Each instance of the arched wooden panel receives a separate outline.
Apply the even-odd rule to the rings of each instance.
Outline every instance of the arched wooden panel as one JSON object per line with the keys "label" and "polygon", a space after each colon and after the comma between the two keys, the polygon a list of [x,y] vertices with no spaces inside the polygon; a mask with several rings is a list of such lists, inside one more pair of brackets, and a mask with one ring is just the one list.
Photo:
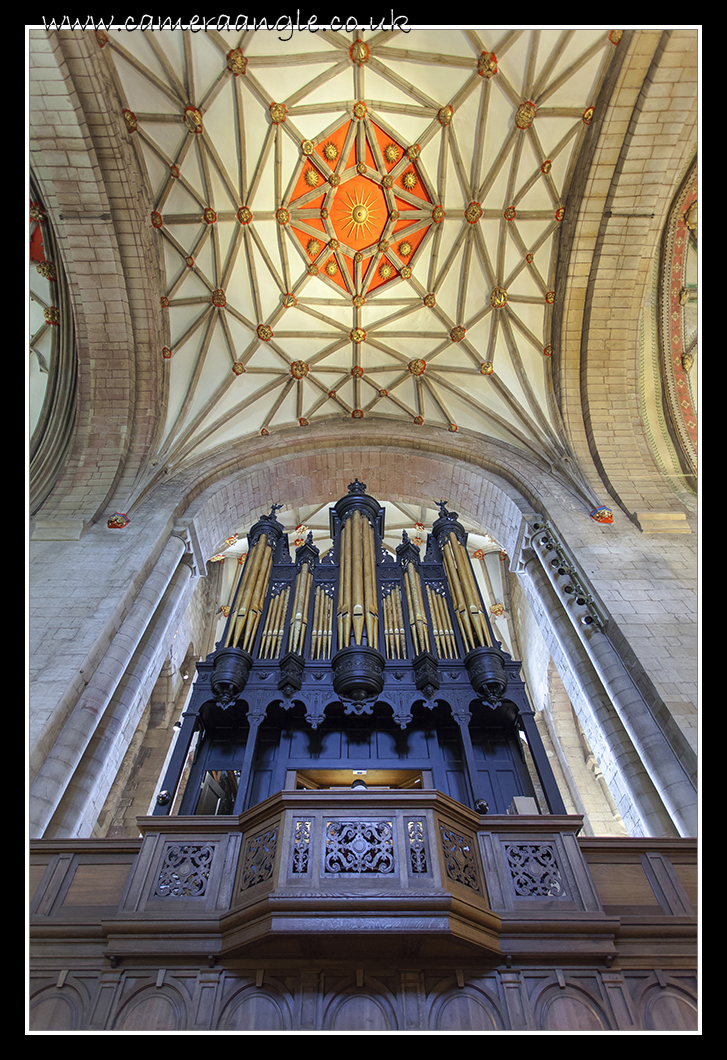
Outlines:
{"label": "arched wooden panel", "polygon": [[69,990],[59,991],[54,989],[50,992],[45,992],[37,998],[32,1000],[29,1007],[29,1030],[34,1031],[73,1031],[79,1028],[81,1021],[81,1007],[76,997]]}
{"label": "arched wooden panel", "polygon": [[367,993],[350,993],[333,1004],[326,1030],[343,1031],[377,1031],[398,1030],[394,1018],[382,1001],[374,995]]}
{"label": "arched wooden panel", "polygon": [[155,987],[142,992],[125,1004],[114,1023],[113,1030],[134,1031],[173,1031],[184,1030],[186,1026],[186,1017],[181,1000],[167,992],[162,992]]}
{"label": "arched wooden panel", "polygon": [[558,993],[552,993],[545,999],[540,1008],[539,1029],[550,1031],[565,1032],[569,1031],[582,1032],[612,1030],[611,1026],[595,1001],[587,996],[566,987],[565,989],[558,988]]}
{"label": "arched wooden panel", "polygon": [[291,1029],[290,1018],[285,1003],[280,999],[255,987],[249,987],[240,992],[227,1004],[216,1029],[226,1031],[285,1031]]}
{"label": "arched wooden panel", "polygon": [[499,1016],[487,999],[470,991],[457,989],[457,992],[444,998],[432,1012],[434,1030],[451,1032],[458,1031],[494,1031],[503,1029]]}

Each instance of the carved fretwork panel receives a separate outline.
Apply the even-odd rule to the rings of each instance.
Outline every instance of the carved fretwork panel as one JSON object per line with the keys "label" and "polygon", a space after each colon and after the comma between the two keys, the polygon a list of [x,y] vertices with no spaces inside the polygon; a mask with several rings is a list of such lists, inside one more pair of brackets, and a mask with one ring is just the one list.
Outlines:
{"label": "carved fretwork panel", "polygon": [[450,879],[480,893],[480,885],[473,839],[440,823],[440,829],[446,876]]}
{"label": "carved fretwork panel", "polygon": [[393,821],[369,820],[334,820],[326,822],[323,860],[325,874],[393,874],[396,870]]}
{"label": "carved fretwork panel", "polygon": [[278,827],[276,826],[265,830],[246,840],[244,850],[244,859],[242,867],[240,889],[244,891],[251,887],[258,885],[271,879],[273,875],[277,845]]}
{"label": "carved fretwork panel", "polygon": [[308,873],[310,866],[310,859],[313,823],[311,820],[296,820],[294,824],[293,843],[290,871],[293,875],[303,875]]}
{"label": "carved fretwork panel", "polygon": [[503,848],[514,893],[518,897],[563,897],[566,893],[565,885],[556,856],[554,845],[550,843],[524,844],[520,843],[504,843]]}
{"label": "carved fretwork panel", "polygon": [[408,820],[406,824],[409,858],[409,871],[413,874],[426,874],[429,872],[426,835],[426,822],[422,820]]}
{"label": "carved fretwork panel", "polygon": [[166,846],[154,892],[154,897],[163,898],[203,898],[206,894],[215,848],[213,844],[173,843]]}

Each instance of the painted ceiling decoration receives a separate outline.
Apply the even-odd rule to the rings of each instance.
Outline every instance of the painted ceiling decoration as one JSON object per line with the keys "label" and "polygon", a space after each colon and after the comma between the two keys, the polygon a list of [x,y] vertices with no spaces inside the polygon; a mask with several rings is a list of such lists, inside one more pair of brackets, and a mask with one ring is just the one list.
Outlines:
{"label": "painted ceiling decoration", "polygon": [[[473,434],[506,443],[559,471],[591,509],[595,503],[574,468],[552,391],[551,368],[558,338],[551,334],[558,237],[579,148],[587,135],[602,82],[620,40],[620,31],[591,30],[412,30],[406,33],[305,33],[283,43],[275,32],[105,33],[97,37],[119,93],[128,134],[148,175],[152,198],[149,220],[160,242],[165,272],[160,312],[166,315],[168,339],[160,353],[168,376],[165,418],[152,464],[174,472],[224,446],[314,424],[376,418],[393,437],[403,424]],[[127,511],[151,482],[139,481]]]}

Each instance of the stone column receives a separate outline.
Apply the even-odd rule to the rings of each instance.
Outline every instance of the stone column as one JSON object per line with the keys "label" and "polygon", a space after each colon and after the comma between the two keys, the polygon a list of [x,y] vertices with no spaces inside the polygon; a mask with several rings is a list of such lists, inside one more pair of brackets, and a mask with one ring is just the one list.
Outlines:
{"label": "stone column", "polygon": [[83,692],[31,787],[29,818],[29,836],[41,839],[90,742],[105,711],[138,646],[145,631],[164,594],[185,550],[184,540],[171,535],[136,601],[122,623],[112,643]]}

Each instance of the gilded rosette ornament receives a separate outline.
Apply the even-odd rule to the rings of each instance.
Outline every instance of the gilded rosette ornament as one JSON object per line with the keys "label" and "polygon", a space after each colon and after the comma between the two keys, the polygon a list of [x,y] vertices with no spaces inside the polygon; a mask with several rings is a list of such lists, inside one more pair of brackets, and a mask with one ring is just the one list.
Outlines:
{"label": "gilded rosette ornament", "polygon": [[354,409],[351,414],[352,418],[363,418],[364,414],[363,410],[359,409]]}
{"label": "gilded rosette ornament", "polygon": [[608,524],[613,523],[614,519],[612,510],[605,506],[601,506],[589,512],[590,518],[599,523]]}
{"label": "gilded rosette ornament", "polygon": [[436,304],[436,298],[433,293],[429,293],[423,297],[423,301],[424,305],[432,309]]}
{"label": "gilded rosette ornament", "polygon": [[548,357],[552,356],[552,344],[547,344],[543,349],[543,356]]}
{"label": "gilded rosette ornament", "polygon": [[536,108],[532,101],[525,101],[518,106],[515,117],[515,123],[518,129],[527,129],[532,125],[536,112]]}
{"label": "gilded rosette ornament", "polygon": [[246,368],[242,362],[234,362],[232,366],[232,370],[234,375],[240,375],[246,372]]}
{"label": "gilded rosette ornament", "polygon": [[123,108],[122,113],[128,131],[134,133],[137,129],[137,119],[135,114],[131,111]]}
{"label": "gilded rosette ornament", "polygon": [[36,269],[37,273],[51,282],[55,282],[57,278],[57,271],[55,265],[47,260],[43,260],[37,264]]}
{"label": "gilded rosette ornament", "polygon": [[253,215],[251,210],[246,206],[238,208],[237,215],[239,223],[243,225],[248,225],[252,221]]}
{"label": "gilded rosette ornament", "polygon": [[434,207],[432,214],[432,220],[437,224],[442,223],[445,217],[445,213],[444,209],[440,204]]}
{"label": "gilded rosette ornament", "polygon": [[270,104],[270,116],[273,124],[280,124],[285,122],[287,114],[287,110],[284,104],[274,102]]}
{"label": "gilded rosette ornament", "polygon": [[226,297],[223,289],[216,289],[212,292],[211,301],[214,306],[221,308],[226,306]]}
{"label": "gilded rosette ornament", "polygon": [[107,527],[110,529],[123,529],[129,524],[130,520],[128,516],[124,513],[115,512],[107,521]]}
{"label": "gilded rosette ornament", "polygon": [[453,115],[453,107],[450,105],[446,105],[440,109],[438,113],[438,120],[441,125],[446,126],[452,123]]}
{"label": "gilded rosette ornament", "polygon": [[364,373],[364,369],[360,366],[357,365],[352,367],[350,373],[353,378],[359,378],[363,377]]}
{"label": "gilded rosette ornament", "polygon": [[491,614],[496,617],[501,617],[504,613],[504,605],[501,603],[496,603],[490,606],[490,610]]}
{"label": "gilded rosette ornament", "polygon": [[184,108],[184,121],[189,131],[199,135],[203,130],[203,124],[201,112],[195,107],[190,105]]}
{"label": "gilded rosette ornament", "polygon": [[424,421],[423,417],[419,415],[414,417],[413,422],[416,425],[422,425]]}
{"label": "gilded rosette ornament", "polygon": [[503,308],[507,303],[508,295],[507,297],[507,292],[503,287],[497,286],[491,290],[491,306],[496,309]]}
{"label": "gilded rosette ornament", "polygon": [[247,59],[239,48],[236,48],[227,53],[227,69],[236,76],[246,73],[247,63]]}
{"label": "gilded rosette ornament", "polygon": [[288,210],[281,206],[276,213],[276,219],[279,225],[284,226],[288,224],[290,220],[290,216]]}
{"label": "gilded rosette ornament", "polygon": [[481,364],[480,369],[480,374],[487,375],[493,374],[494,370],[494,366],[492,362],[488,361]]}
{"label": "gilded rosette ornament", "polygon": [[49,306],[44,308],[44,316],[46,323],[52,326],[59,326],[60,322],[60,311],[58,307],[54,306]]}
{"label": "gilded rosette ornament", "polygon": [[163,359],[171,359],[173,351],[168,347],[164,346],[162,350],[162,355]]}
{"label": "gilded rosette ornament", "polygon": [[549,158],[542,163],[541,168],[541,172],[545,175],[550,174],[552,167],[552,162]]}
{"label": "gilded rosette ornament", "polygon": [[357,101],[353,107],[353,117],[358,120],[362,120],[366,115],[367,111],[367,107],[363,101]]}
{"label": "gilded rosette ornament", "polygon": [[215,223],[217,219],[216,212],[212,208],[206,207],[203,213],[203,219],[205,223],[209,225]]}
{"label": "gilded rosette ornament", "polygon": [[465,211],[465,218],[469,224],[474,224],[482,217],[482,206],[477,202],[474,201],[469,203]]}
{"label": "gilded rosette ornament", "polygon": [[353,343],[359,344],[364,341],[366,333],[365,333],[364,329],[358,327],[353,329],[350,333],[350,338]]}
{"label": "gilded rosette ornament", "polygon": [[593,119],[594,115],[594,106],[589,106],[583,114],[582,119],[584,124],[590,125]]}
{"label": "gilded rosette ornament", "polygon": [[506,208],[503,214],[504,218],[509,221],[516,219],[516,210],[514,206],[509,206],[511,207]]}
{"label": "gilded rosette ornament", "polygon": [[457,432],[458,430],[458,426],[454,423],[450,423],[448,426],[448,431],[451,432]]}
{"label": "gilded rosette ornament", "polygon": [[369,48],[365,42],[361,40],[356,40],[351,46],[349,50],[350,57],[352,62],[360,67],[368,61],[370,54]]}
{"label": "gilded rosette ornament", "polygon": [[477,69],[480,76],[489,79],[497,73],[497,61],[495,53],[483,51],[479,57]]}
{"label": "gilded rosette ornament", "polygon": [[151,212],[151,220],[152,226],[156,229],[160,229],[163,224],[163,220],[162,215],[156,211]]}
{"label": "gilded rosette ornament", "polygon": [[415,376],[421,376],[424,372],[426,368],[426,361],[422,359],[415,359],[409,362],[408,367],[411,374]]}
{"label": "gilded rosette ornament", "polygon": [[256,330],[257,335],[260,340],[265,342],[270,341],[273,337],[273,332],[269,325],[265,324],[260,324]]}
{"label": "gilded rosette ornament", "polygon": [[466,328],[461,325],[456,325],[450,332],[450,338],[452,342],[459,342],[463,340],[465,336],[466,332]]}

